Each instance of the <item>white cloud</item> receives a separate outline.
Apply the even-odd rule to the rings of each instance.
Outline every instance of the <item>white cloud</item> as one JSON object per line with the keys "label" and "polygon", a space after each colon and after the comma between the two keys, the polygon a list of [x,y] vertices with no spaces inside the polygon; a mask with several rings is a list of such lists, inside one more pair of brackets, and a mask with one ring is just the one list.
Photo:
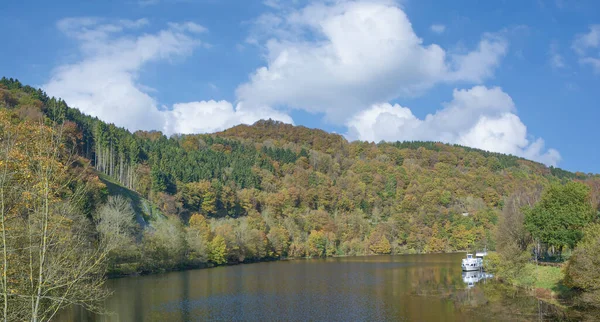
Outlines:
{"label": "white cloud", "polygon": [[469,81],[475,83],[481,83],[486,79],[492,77],[495,69],[500,63],[500,58],[506,54],[508,45],[506,41],[502,36],[490,33],[485,33],[476,49],[465,54],[451,55],[451,66],[454,66],[448,73],[446,79],[452,81]]}
{"label": "white cloud", "polygon": [[277,12],[260,16],[247,42],[264,48],[266,64],[251,74],[248,82],[240,85],[236,90],[237,102],[206,100],[176,104],[158,109],[159,103],[149,94],[156,92],[139,81],[141,71],[147,64],[189,55],[204,43],[198,38],[208,30],[194,22],[172,23],[159,32],[142,34],[139,30],[150,23],[145,19],[107,22],[98,18],[73,18],[59,21],[58,28],[78,43],[81,56],[79,61],[56,68],[44,88],[49,94],[61,97],[84,112],[132,130],[160,129],[167,133],[193,133],[218,131],[242,123],[250,124],[259,119],[270,118],[293,124],[291,117],[284,112],[289,108],[325,114],[329,121],[348,126],[348,138],[373,141],[386,140],[435,140],[472,146],[492,151],[515,154],[551,164],[557,163],[561,156],[553,149],[545,150],[541,139],[530,141],[525,126],[516,114],[513,100],[499,88],[476,86],[468,90],[454,90],[454,99],[437,112],[422,119],[417,118],[410,109],[386,103],[399,97],[419,95],[439,83],[469,82],[478,84],[491,77],[508,49],[507,41],[499,34],[484,33],[474,49],[458,52],[449,52],[435,44],[428,44],[416,35],[407,16],[394,0],[326,1],[298,9],[284,6],[282,1],[266,2]]}
{"label": "white cloud", "polygon": [[225,101],[212,101],[204,101],[174,104],[172,111],[168,115],[165,131],[169,133],[182,133],[184,134],[206,132],[214,132],[232,127],[241,123],[247,124],[251,124],[260,119],[266,119],[270,118],[288,123],[293,124],[292,118],[280,112],[271,109],[267,107],[249,110],[244,109],[243,103],[239,103],[234,110],[232,103]]}
{"label": "white cloud", "polygon": [[437,34],[441,34],[445,32],[446,28],[446,26],[442,24],[434,24],[430,26],[430,30],[435,33]]}
{"label": "white cloud", "polygon": [[328,1],[324,3],[312,4],[299,10],[291,9],[282,11],[285,13],[264,15],[258,19],[257,30],[249,38],[250,42],[264,45],[267,64],[253,72],[248,82],[238,87],[236,96],[250,105],[285,106],[308,111],[325,113],[328,120],[341,124],[350,116],[366,106],[404,96],[418,95],[440,82],[468,81],[478,83],[491,76],[507,49],[507,42],[499,35],[485,34],[475,50],[461,54],[449,54],[437,44],[427,44],[416,35],[408,18],[395,1],[364,0],[360,1]]}
{"label": "white cloud", "polygon": [[[134,130],[162,130],[169,134],[179,131],[207,132],[223,129],[241,122],[250,123],[268,115],[271,110],[265,108],[247,111],[239,107],[234,110],[228,102],[196,102],[174,105],[172,110],[167,109],[159,110],[157,100],[148,94],[156,91],[138,82],[140,71],[147,64],[161,60],[169,60],[175,57],[188,55],[202,43],[196,36],[197,33],[206,32],[205,28],[193,22],[169,23],[167,28],[152,34],[143,34],[128,37],[124,31],[143,27],[149,23],[144,19],[133,21],[127,20],[105,23],[100,18],[64,18],[57,23],[58,28],[68,36],[78,41],[78,45],[82,55],[82,59],[74,63],[60,66],[53,71],[50,79],[43,87],[49,94],[63,98],[71,105],[92,116],[96,116],[105,121]],[[277,119],[292,122],[285,114],[273,112],[271,116]],[[231,108],[224,108],[228,103]]]}
{"label": "white cloud", "polygon": [[168,25],[171,29],[176,30],[180,32],[184,32],[188,31],[194,33],[202,33],[207,31],[208,30],[204,27],[200,25],[193,22],[177,23],[170,22],[172,23],[168,23]]}
{"label": "white cloud", "polygon": [[279,0],[265,0],[264,2],[263,0],[263,4],[268,7],[275,9],[279,9],[283,6],[282,5]]}
{"label": "white cloud", "polygon": [[600,73],[600,58],[588,57],[584,57],[580,59],[580,63],[585,64],[591,65],[594,70],[594,72],[599,73]]}
{"label": "white cloud", "polygon": [[592,48],[598,48],[600,45],[600,24],[596,25],[590,25],[588,33],[576,35],[575,39],[572,46],[574,50],[580,54],[584,54],[588,49]]}
{"label": "white cloud", "polygon": [[593,68],[596,73],[600,73],[600,56],[598,50],[600,46],[600,24],[598,24],[589,26],[589,32],[587,33],[576,35],[575,39],[572,46],[573,50],[579,55],[579,63],[585,65],[589,65]]}
{"label": "white cloud", "polygon": [[145,18],[141,18],[137,20],[119,20],[119,24],[127,28],[140,28],[148,25],[149,23],[148,19]]}
{"label": "white cloud", "polygon": [[381,140],[389,141],[406,140],[432,140],[459,144],[491,151],[516,155],[539,161],[551,165],[556,165],[560,158],[558,151],[551,149],[545,150],[543,139],[538,139],[531,142],[528,138],[526,127],[516,114],[514,103],[510,96],[497,87],[489,88],[482,86],[476,86],[468,90],[454,90],[452,101],[444,105],[442,109],[421,119],[415,117],[410,109],[387,103],[374,105],[369,109],[359,112],[347,123],[348,129],[347,137],[352,140],[357,139],[377,142]]}
{"label": "white cloud", "polygon": [[119,33],[126,28],[138,27],[142,23],[121,23],[100,24],[100,20],[91,18],[69,18],[58,22],[59,29],[79,41],[79,47],[84,57],[78,62],[61,66],[54,70],[50,80],[43,87],[49,94],[61,97],[85,113],[98,117],[106,121],[132,129],[161,129],[164,122],[158,109],[155,99],[148,95],[137,81],[139,72],[143,65],[153,61],[189,54],[201,42],[185,32],[171,29],[162,30],[154,34],[145,34],[134,37],[123,36]]}
{"label": "white cloud", "polygon": [[85,42],[92,42],[104,40],[112,34],[119,33],[126,29],[135,29],[143,27],[149,24],[149,22],[145,17],[137,20],[128,20],[124,19],[109,23],[103,23],[105,20],[97,17],[74,17],[72,18],[66,18],[57,22],[57,28],[67,35],[75,39]]}

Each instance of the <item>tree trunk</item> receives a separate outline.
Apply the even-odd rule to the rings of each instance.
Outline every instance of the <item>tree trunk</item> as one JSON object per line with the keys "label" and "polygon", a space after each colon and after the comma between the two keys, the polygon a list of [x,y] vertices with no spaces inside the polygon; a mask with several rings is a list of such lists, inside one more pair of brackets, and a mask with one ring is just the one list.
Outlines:
{"label": "tree trunk", "polygon": [[123,167],[123,159],[122,155],[118,158],[120,158],[119,173],[119,182],[124,185],[126,186],[125,181],[123,177],[124,170]]}

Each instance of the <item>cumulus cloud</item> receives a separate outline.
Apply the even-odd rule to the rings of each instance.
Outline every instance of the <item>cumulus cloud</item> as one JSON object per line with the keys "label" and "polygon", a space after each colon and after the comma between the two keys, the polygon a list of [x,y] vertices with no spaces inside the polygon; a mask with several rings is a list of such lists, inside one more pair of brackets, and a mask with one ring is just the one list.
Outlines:
{"label": "cumulus cloud", "polygon": [[143,19],[136,22],[128,21],[120,21],[109,23],[103,23],[98,18],[68,18],[58,22],[58,28],[67,35],[77,40],[82,56],[80,61],[60,66],[54,70],[50,79],[43,87],[49,94],[63,98],[71,105],[90,115],[96,116],[106,121],[132,129],[162,129],[164,123],[156,102],[137,81],[140,69],[147,63],[182,55],[189,55],[200,41],[184,31],[172,29],[165,29],[153,34],[146,34],[131,37],[122,34],[123,30],[142,27],[147,21]]}
{"label": "cumulus cloud", "polygon": [[249,110],[244,109],[243,103],[238,103],[235,109],[229,101],[212,101],[203,101],[174,104],[172,111],[168,115],[165,131],[169,133],[178,133],[187,134],[203,132],[214,132],[235,126],[241,123],[250,124],[260,119],[266,119],[270,118],[293,124],[293,120],[287,115],[267,107]]}
{"label": "cumulus cloud", "polygon": [[265,51],[266,65],[252,73],[248,82],[238,87],[236,96],[250,105],[285,106],[310,112],[324,113],[330,121],[342,124],[348,117],[366,106],[400,97],[418,95],[438,83],[464,81],[477,83],[492,76],[495,69],[506,52],[508,44],[500,35],[484,34],[477,47],[470,52],[451,54],[436,44],[427,44],[416,35],[407,16],[395,1],[364,0],[360,1],[330,1],[309,5],[300,9],[288,9],[263,16],[257,20],[257,28],[249,38],[249,42],[262,45]]}
{"label": "cumulus cloud", "polygon": [[598,51],[600,44],[600,23],[595,25],[591,25],[588,32],[582,34],[576,35],[575,39],[572,46],[573,50],[579,55],[579,60],[580,64],[586,65],[590,65],[596,73],[600,73],[600,55]]}
{"label": "cumulus cloud", "polygon": [[[288,6],[288,2],[270,0],[265,2],[274,11],[258,18],[247,42],[263,48],[266,64],[250,74],[249,81],[236,88],[237,102],[205,100],[162,106],[149,94],[155,91],[140,82],[140,73],[147,64],[187,56],[203,45],[201,38],[207,29],[193,22],[170,23],[163,29],[150,34],[139,31],[150,23],[147,19],[110,21],[92,17],[63,19],[57,25],[60,31],[77,42],[80,56],[78,61],[56,68],[44,88],[49,94],[61,97],[84,112],[132,130],[160,129],[167,133],[194,133],[218,131],[242,123],[252,123],[259,119],[270,118],[293,124],[292,118],[284,111],[295,109],[324,114],[329,121],[347,126],[347,138],[373,141],[420,140],[437,140],[522,156],[554,165],[561,159],[557,151],[544,148],[543,139],[530,140],[526,127],[516,114],[515,106],[510,96],[497,87],[476,86],[468,90],[454,90],[452,101],[443,105],[440,110],[421,119],[415,116],[409,108],[385,103],[398,98],[420,95],[437,84],[468,83],[479,84],[492,77],[509,45],[501,34],[485,33],[472,49],[460,52],[448,51],[436,44],[427,43],[416,35],[408,18],[395,0],[326,1],[299,8]],[[585,40],[586,48],[593,48],[593,42]]]}
{"label": "cumulus cloud", "polygon": [[430,30],[435,33],[437,34],[441,34],[445,32],[446,28],[446,26],[441,24],[434,24],[430,26]]}
{"label": "cumulus cloud", "polygon": [[146,19],[134,20],[123,20],[108,22],[98,18],[87,17],[62,19],[56,26],[66,35],[77,41],[81,54],[80,61],[60,66],[53,71],[50,79],[43,87],[49,94],[63,98],[71,105],[90,115],[98,117],[105,121],[134,130],[162,130],[168,134],[181,131],[186,133],[216,131],[240,123],[251,123],[261,118],[270,116],[279,120],[291,122],[290,118],[283,114],[274,112],[266,108],[258,108],[252,111],[245,110],[240,105],[235,109],[227,102],[206,101],[176,104],[171,108],[158,108],[159,104],[149,93],[154,91],[139,82],[139,75],[143,66],[152,62],[190,55],[195,48],[202,44],[197,34],[207,31],[204,27],[193,22],[169,23],[168,27],[153,34],[148,33],[133,35],[126,33],[145,26],[149,23]]}
{"label": "cumulus cloud", "polygon": [[556,165],[560,159],[560,154],[555,149],[544,149],[544,141],[540,138],[530,141],[526,127],[517,115],[514,103],[510,96],[497,87],[490,88],[483,86],[476,86],[467,90],[454,90],[452,101],[444,105],[442,109],[421,119],[417,118],[409,108],[387,103],[373,105],[372,107],[356,114],[347,122],[348,132],[346,136],[350,139],[357,139],[377,142],[383,140],[387,141],[408,140],[429,140],[460,144],[490,151],[511,154],[539,161],[549,165]]}
{"label": "cumulus cloud", "polygon": [[498,34],[486,33],[483,36],[476,49],[467,53],[451,55],[450,63],[453,68],[449,70],[445,80],[458,81],[467,81],[475,83],[481,83],[486,79],[492,77],[496,67],[500,65],[500,57],[505,56],[508,46],[506,40]]}

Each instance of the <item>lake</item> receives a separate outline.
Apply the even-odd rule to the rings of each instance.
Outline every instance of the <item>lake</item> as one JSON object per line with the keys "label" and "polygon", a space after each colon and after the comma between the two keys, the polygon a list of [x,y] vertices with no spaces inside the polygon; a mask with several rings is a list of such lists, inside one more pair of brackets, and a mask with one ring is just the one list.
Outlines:
{"label": "lake", "polygon": [[488,279],[478,280],[478,275],[463,276],[460,265],[464,254],[438,254],[352,257],[319,259],[306,259],[229,266],[109,280],[106,285],[115,292],[106,302],[105,306],[113,315],[96,316],[79,309],[70,310],[61,315],[59,321],[205,321],[209,320],[230,321],[535,321],[556,319],[554,308],[532,297],[511,290]]}

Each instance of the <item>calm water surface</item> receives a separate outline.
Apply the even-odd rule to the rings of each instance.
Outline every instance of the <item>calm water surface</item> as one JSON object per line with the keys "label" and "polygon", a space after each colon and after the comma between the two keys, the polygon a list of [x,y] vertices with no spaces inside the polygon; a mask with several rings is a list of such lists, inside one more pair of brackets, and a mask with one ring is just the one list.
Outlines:
{"label": "calm water surface", "polygon": [[66,312],[60,317],[59,321],[204,321],[208,320],[231,321],[527,321],[553,320],[552,309],[532,297],[511,292],[490,280],[478,280],[477,276],[462,276],[460,261],[464,254],[429,254],[420,255],[375,256],[284,261],[202,269],[156,275],[108,280],[108,287],[115,291],[105,307],[114,314],[105,316],[95,316],[77,309]]}

